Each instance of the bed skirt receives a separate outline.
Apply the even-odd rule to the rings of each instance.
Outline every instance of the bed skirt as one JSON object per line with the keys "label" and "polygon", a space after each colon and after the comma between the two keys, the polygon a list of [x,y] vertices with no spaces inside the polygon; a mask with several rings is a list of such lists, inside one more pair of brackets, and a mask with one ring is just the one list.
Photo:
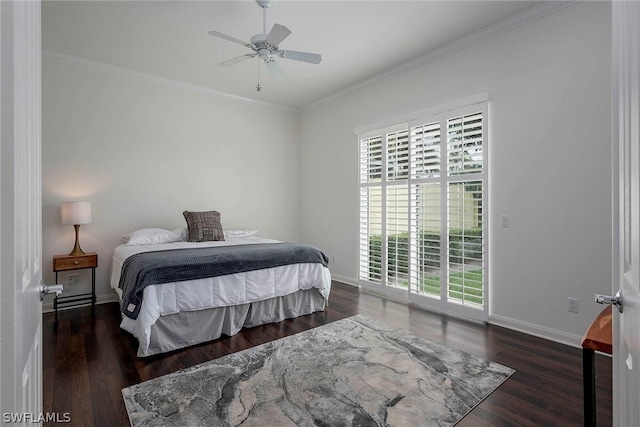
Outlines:
{"label": "bed skirt", "polygon": [[166,352],[210,341],[218,338],[223,335],[231,336],[236,334],[244,327],[253,327],[265,324],[272,323],[324,310],[326,305],[327,301],[316,288],[312,288],[287,295],[256,302],[233,306],[207,309],[195,311],[185,311],[169,315],[161,316],[151,328],[150,343],[146,350],[139,347],[137,355],[143,357]]}

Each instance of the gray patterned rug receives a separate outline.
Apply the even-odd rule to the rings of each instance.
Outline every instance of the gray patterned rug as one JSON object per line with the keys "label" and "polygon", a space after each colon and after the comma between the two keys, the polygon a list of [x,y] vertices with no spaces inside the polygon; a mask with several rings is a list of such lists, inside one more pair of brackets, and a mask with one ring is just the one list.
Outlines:
{"label": "gray patterned rug", "polygon": [[385,426],[443,426],[455,424],[515,372],[509,368],[433,342],[402,329],[397,329],[363,315],[357,315],[214,360],[126,388],[122,392],[132,426]]}

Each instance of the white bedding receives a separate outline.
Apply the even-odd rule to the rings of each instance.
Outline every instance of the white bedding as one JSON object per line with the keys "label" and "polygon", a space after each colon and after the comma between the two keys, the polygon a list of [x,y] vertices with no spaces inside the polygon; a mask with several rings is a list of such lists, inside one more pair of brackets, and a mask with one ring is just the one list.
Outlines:
{"label": "white bedding", "polygon": [[[264,300],[290,294],[303,289],[317,288],[323,297],[328,298],[330,292],[331,278],[328,268],[316,263],[304,263],[202,279],[181,282],[169,283],[147,286],[144,290],[142,307],[136,320],[123,316],[121,327],[138,338],[141,350],[148,346],[152,326],[160,316],[172,314],[180,312],[235,305]],[[202,243],[180,242],[150,245],[119,245],[113,252],[110,283],[121,299],[122,295],[118,285],[124,260],[137,253],[171,249],[265,243],[275,243],[279,241],[255,237]]]}

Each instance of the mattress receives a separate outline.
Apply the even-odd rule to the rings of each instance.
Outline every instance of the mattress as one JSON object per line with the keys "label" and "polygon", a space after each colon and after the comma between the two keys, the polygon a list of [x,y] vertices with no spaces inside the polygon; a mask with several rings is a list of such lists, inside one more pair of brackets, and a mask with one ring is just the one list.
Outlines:
{"label": "mattress", "polygon": [[[331,284],[331,278],[329,270],[321,264],[311,263],[304,263],[202,279],[179,282],[159,284],[146,287],[143,294],[143,304],[137,319],[123,318],[121,327],[134,335],[139,340],[141,349],[149,345],[152,327],[160,317],[178,313],[241,305],[259,301],[263,301],[292,294],[300,290],[317,289],[321,296],[328,300]],[[185,248],[272,243],[279,241],[251,236],[245,238],[222,241],[196,243],[192,242],[179,242],[150,245],[120,245],[114,250],[112,258],[110,282],[112,288],[117,292],[120,299],[122,295],[118,285],[123,263],[130,256],[143,252]]]}

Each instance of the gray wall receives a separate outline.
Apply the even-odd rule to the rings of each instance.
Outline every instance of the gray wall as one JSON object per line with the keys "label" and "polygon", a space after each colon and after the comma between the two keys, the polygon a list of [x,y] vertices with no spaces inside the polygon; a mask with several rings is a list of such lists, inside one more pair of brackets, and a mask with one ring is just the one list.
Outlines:
{"label": "gray wall", "polygon": [[[73,227],[60,224],[60,202],[68,200],[88,200],[92,202],[93,219],[91,224],[81,226],[80,239],[83,250],[98,252],[97,291],[100,300],[114,299],[115,294],[108,285],[108,275],[112,251],[119,243],[121,235],[140,228],[158,227],[171,229],[186,225],[182,214],[183,210],[219,210],[225,227],[258,229],[259,235],[296,242],[299,233],[298,138],[298,115],[243,103],[45,59],[43,65],[42,175],[43,179],[43,264],[46,283],[53,283],[52,255],[69,253],[73,245]],[[65,294],[87,292],[88,272],[83,272],[83,285],[67,287]],[[60,281],[66,284],[66,274],[60,274]]]}
{"label": "gray wall", "polygon": [[[604,2],[581,2],[567,8],[396,77],[312,108],[302,114],[300,122],[301,239],[321,247],[337,260],[331,267],[334,277],[353,283],[357,281],[358,249],[358,145],[354,129],[486,92],[490,93],[489,115],[490,227],[490,321],[575,345],[602,307],[593,303],[593,293],[611,291],[611,234],[610,5]],[[568,296],[579,298],[579,314],[566,312]],[[499,228],[499,216],[510,215],[510,228]]]}

